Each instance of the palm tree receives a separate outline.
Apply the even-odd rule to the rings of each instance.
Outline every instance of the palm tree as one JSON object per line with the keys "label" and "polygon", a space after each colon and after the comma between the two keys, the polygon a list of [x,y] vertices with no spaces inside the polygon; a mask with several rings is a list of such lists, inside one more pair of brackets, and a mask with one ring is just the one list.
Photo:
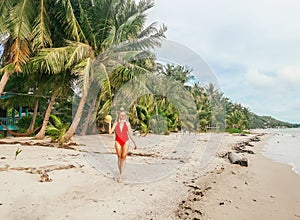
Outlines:
{"label": "palm tree", "polygon": [[212,113],[211,109],[211,105],[207,94],[205,91],[205,88],[199,85],[199,83],[195,83],[192,88],[191,91],[191,92],[193,96],[197,107],[197,111],[199,119],[199,127],[200,131],[204,131],[206,132],[210,124]]}
{"label": "palm tree", "polygon": [[43,123],[41,129],[35,137],[37,139],[43,139],[45,136],[46,128],[48,124],[50,116],[51,113],[57,97],[61,96],[66,97],[71,94],[71,86],[69,85],[71,80],[70,77],[73,77],[68,72],[57,74],[52,75],[44,76],[44,81],[42,85],[40,82],[40,86],[39,89],[41,90],[45,89],[46,86],[51,95],[46,112],[45,113]]}
{"label": "palm tree", "polygon": [[231,103],[230,105],[228,104],[231,108],[229,109],[228,110],[226,117],[226,127],[229,128],[234,128],[243,130],[249,127],[249,123],[250,113],[249,109],[244,107],[240,104],[233,104]]}
{"label": "palm tree", "polygon": [[53,141],[58,141],[61,145],[62,141],[62,138],[64,134],[67,130],[69,125],[69,123],[63,123],[63,122],[60,118],[56,116],[51,114],[50,116],[51,124],[52,125],[48,125],[46,131],[49,136],[50,136]]}
{"label": "palm tree", "polygon": [[52,42],[50,36],[49,21],[47,12],[48,12],[47,8],[49,0],[34,1],[32,0],[0,0],[0,36],[4,36],[7,38],[4,44],[3,61],[3,66],[0,72],[4,72],[0,82],[0,95],[3,93],[5,86],[11,75],[15,72],[22,72],[23,65],[27,63],[34,52],[37,49],[43,48],[47,46],[51,46]]}
{"label": "palm tree", "polygon": [[[70,69],[79,76],[79,80],[82,85],[81,99],[71,125],[64,137],[65,142],[73,136],[80,121],[89,91],[90,83],[94,80],[101,82],[103,92],[106,85],[107,87],[105,91],[110,101],[112,98],[109,74],[120,67],[128,68],[132,69],[136,67],[130,61],[143,52],[142,49],[149,48],[159,44],[159,42],[164,36],[165,27],[159,30],[155,28],[154,23],[149,27],[142,29],[145,17],[145,11],[152,7],[152,1],[141,1],[138,5],[133,1],[129,1],[121,0],[117,1],[109,0],[105,1],[95,0],[92,6],[91,2],[81,1],[76,1],[79,10],[76,14],[74,9],[73,23],[78,24],[77,32],[73,32],[73,36],[77,36],[75,41],[68,41],[65,47],[46,49],[42,50],[38,57],[38,59],[43,67],[53,72],[60,72],[65,69]],[[70,7],[75,5],[69,4]]]}

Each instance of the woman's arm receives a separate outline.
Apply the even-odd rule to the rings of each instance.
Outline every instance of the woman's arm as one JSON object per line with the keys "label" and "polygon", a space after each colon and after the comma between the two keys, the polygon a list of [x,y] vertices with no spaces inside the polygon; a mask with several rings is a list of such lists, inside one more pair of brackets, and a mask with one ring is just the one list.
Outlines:
{"label": "woman's arm", "polygon": [[114,131],[117,123],[116,122],[112,125],[114,126],[111,126],[111,122],[108,122],[108,128],[109,134],[112,134]]}
{"label": "woman's arm", "polygon": [[137,149],[137,147],[136,143],[133,138],[131,133],[132,131],[131,130],[131,126],[129,122],[125,122],[127,123],[128,130],[128,134],[130,138],[134,145],[134,149]]}

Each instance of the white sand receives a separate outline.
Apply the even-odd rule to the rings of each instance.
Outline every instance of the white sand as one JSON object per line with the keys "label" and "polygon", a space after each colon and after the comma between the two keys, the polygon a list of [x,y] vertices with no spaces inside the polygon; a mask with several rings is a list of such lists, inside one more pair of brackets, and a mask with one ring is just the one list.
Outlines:
{"label": "white sand", "polygon": [[[300,198],[299,193],[300,177],[293,173],[288,166],[276,163],[265,158],[259,153],[252,155],[246,155],[249,159],[249,167],[242,167],[230,164],[227,160],[215,156],[217,150],[220,153],[228,151],[233,143],[246,140],[253,136],[234,136],[227,134],[213,138],[210,134],[190,135],[186,134],[182,136],[174,134],[168,136],[160,136],[136,137],[139,149],[131,152],[137,155],[127,157],[126,181],[120,184],[114,179],[118,177],[116,157],[114,153],[113,142],[113,136],[106,135],[73,138],[85,146],[78,146],[76,151],[63,149],[37,146],[27,146],[21,145],[22,151],[14,161],[14,155],[18,145],[0,145],[0,169],[7,167],[7,171],[0,171],[0,219],[174,219],[179,218],[230,219],[300,219],[300,214],[296,207],[300,207]],[[71,165],[75,165],[74,169],[60,170],[48,172],[51,182],[39,182],[41,175],[28,173],[24,170],[20,171],[11,169],[17,167],[40,167],[50,165]],[[195,186],[201,189],[203,196],[195,196],[195,188],[190,186]],[[256,145],[253,151],[260,152],[261,146]],[[190,206],[182,205],[182,201]]]}

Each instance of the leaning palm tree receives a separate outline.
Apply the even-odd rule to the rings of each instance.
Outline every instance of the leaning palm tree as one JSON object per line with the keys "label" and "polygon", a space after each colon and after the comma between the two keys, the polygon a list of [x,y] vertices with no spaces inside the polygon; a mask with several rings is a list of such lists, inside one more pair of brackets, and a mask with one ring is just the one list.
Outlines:
{"label": "leaning palm tree", "polygon": [[[45,86],[47,86],[48,93],[49,91],[51,95],[51,96],[49,100],[48,106],[45,113],[43,123],[41,128],[40,131],[36,134],[35,138],[38,139],[43,139],[45,136],[46,129],[50,118],[51,113],[57,97],[61,96],[66,97],[71,94],[70,87],[70,85],[68,86],[71,80],[69,77],[73,77],[68,73],[64,73],[57,74],[51,75],[49,75],[47,80],[45,80],[43,84],[40,84],[40,89],[44,89],[45,91]],[[45,75],[44,78],[46,78]]]}

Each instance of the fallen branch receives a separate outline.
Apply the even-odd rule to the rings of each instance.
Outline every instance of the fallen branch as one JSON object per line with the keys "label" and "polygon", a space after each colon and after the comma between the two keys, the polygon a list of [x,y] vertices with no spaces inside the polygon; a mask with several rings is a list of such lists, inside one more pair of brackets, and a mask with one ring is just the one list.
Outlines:
{"label": "fallen branch", "polygon": [[128,154],[126,155],[131,156],[135,156],[150,157],[159,157],[159,155],[152,153],[140,153],[128,152]]}
{"label": "fallen branch", "polygon": [[[63,170],[75,168],[77,167],[71,164],[69,165],[52,165],[44,166],[36,168],[30,167],[17,167],[9,168],[8,166],[3,168],[0,167],[0,173],[1,171],[5,171],[12,170],[21,171],[25,170],[25,172],[32,174],[39,174],[40,176],[40,182],[50,182],[53,180],[49,177],[48,173],[56,170]],[[78,166],[81,168],[82,166],[83,165]]]}
{"label": "fallen branch", "polygon": [[[0,168],[0,171],[6,171],[10,170],[21,171],[26,171],[27,173],[36,174],[41,174],[47,172],[51,172],[56,170],[60,170],[67,169],[78,168],[75,165],[71,164],[69,165],[51,165],[39,167],[38,168],[32,167],[14,167],[10,168],[8,167]],[[82,167],[81,165],[79,168]]]}
{"label": "fallen branch", "polygon": [[71,165],[53,165],[45,166],[37,168],[32,168],[28,169],[27,173],[36,174],[41,174],[54,171],[57,170],[62,170],[76,168],[74,165],[70,164]]}

